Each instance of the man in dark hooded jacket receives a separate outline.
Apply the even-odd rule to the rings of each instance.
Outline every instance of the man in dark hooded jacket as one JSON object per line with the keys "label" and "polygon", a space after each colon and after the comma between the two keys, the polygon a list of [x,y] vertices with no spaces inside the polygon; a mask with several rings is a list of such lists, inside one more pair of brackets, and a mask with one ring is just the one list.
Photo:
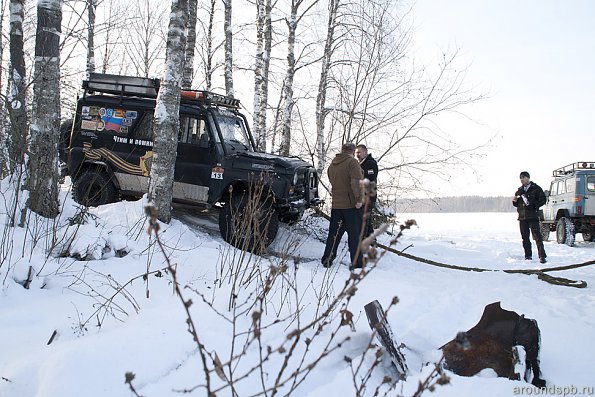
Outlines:
{"label": "man in dark hooded jacket", "polygon": [[530,174],[526,171],[520,172],[520,179],[522,184],[516,192],[512,202],[513,206],[517,208],[519,224],[521,233],[526,260],[532,260],[532,255],[531,242],[529,238],[530,231],[537,247],[540,263],[546,263],[546,255],[539,225],[539,207],[543,206],[546,202],[546,197],[542,188],[530,180]]}
{"label": "man in dark hooded jacket", "polygon": [[[376,161],[368,151],[366,146],[360,143],[356,148],[355,153],[363,172],[363,178],[367,179],[375,184],[376,184],[378,172],[378,166]],[[366,217],[366,223],[364,227],[364,237],[370,236],[373,232],[372,219],[372,211],[375,207],[377,196],[375,188],[371,190],[375,193],[370,195],[365,209]]]}
{"label": "man in dark hooded jacket", "polygon": [[330,267],[336,256],[338,246],[344,233],[348,233],[348,244],[351,260],[351,268],[362,268],[362,254],[359,249],[360,236],[362,224],[362,196],[360,182],[364,177],[358,161],[354,158],[355,148],[354,143],[345,143],[342,147],[342,151],[333,159],[327,173],[331,184],[332,202],[331,217],[325,250],[321,261],[325,267]]}

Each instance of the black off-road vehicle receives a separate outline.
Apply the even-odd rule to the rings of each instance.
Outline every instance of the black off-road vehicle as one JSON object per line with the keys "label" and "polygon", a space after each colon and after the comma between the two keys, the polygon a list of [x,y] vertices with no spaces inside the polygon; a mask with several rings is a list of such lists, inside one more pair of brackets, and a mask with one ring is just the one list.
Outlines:
{"label": "black off-road vehicle", "polygon": [[[174,201],[209,207],[213,205],[222,206],[219,218],[220,231],[226,241],[240,248],[256,251],[268,246],[275,238],[279,222],[291,223],[300,219],[304,210],[319,203],[318,192],[318,175],[312,165],[296,157],[289,158],[258,152],[245,117],[239,112],[239,100],[204,91],[182,90],[181,95],[180,120],[173,192]],[[153,123],[159,80],[135,77],[103,74],[93,74],[83,84],[84,95],[79,99],[73,121],[64,125],[60,157],[64,163],[65,173],[71,176],[73,183],[73,195],[76,201],[84,205],[95,206],[117,201],[123,196],[141,196],[147,192],[153,151]],[[239,230],[237,219],[250,217],[250,227],[243,231]],[[258,205],[251,204],[249,196],[258,196]]]}

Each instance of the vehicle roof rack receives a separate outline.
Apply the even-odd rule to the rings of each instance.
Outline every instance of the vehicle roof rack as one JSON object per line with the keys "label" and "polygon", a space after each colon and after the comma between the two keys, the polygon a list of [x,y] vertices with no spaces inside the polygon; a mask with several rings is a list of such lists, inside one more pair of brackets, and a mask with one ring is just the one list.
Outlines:
{"label": "vehicle roof rack", "polygon": [[94,92],[106,93],[123,96],[137,96],[151,98],[156,98],[160,83],[159,79],[137,77],[107,74],[95,73],[91,73],[88,80],[83,80],[83,88],[86,93],[96,93]]}
{"label": "vehicle roof rack", "polygon": [[552,176],[556,177],[557,176],[572,174],[573,173],[580,170],[592,169],[595,170],[595,162],[576,162],[560,168],[556,169],[552,172]]}
{"label": "vehicle roof rack", "polygon": [[[156,98],[160,85],[160,80],[156,78],[148,78],[118,75],[97,73],[91,73],[88,80],[83,80],[83,88],[86,93],[104,93],[122,96],[132,96],[148,98]],[[240,108],[240,101],[234,98],[206,91],[196,90],[181,90],[180,95],[181,101],[187,103],[198,102],[212,105],[236,108]]]}

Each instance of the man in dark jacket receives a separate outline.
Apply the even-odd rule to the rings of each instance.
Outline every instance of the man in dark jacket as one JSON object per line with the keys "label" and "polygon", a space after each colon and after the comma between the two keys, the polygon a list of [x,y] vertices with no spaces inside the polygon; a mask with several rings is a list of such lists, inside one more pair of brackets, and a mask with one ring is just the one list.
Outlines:
{"label": "man in dark jacket", "polygon": [[345,143],[342,147],[342,151],[333,159],[327,173],[331,184],[332,202],[331,217],[325,250],[321,261],[325,267],[330,267],[336,256],[338,246],[346,230],[348,235],[348,244],[351,260],[351,268],[362,268],[362,254],[359,248],[362,218],[362,195],[360,185],[363,174],[358,162],[354,157],[355,147],[354,143]]}
{"label": "man in dark jacket", "polygon": [[519,224],[521,233],[526,260],[532,260],[531,242],[529,238],[530,231],[537,247],[540,263],[546,263],[546,255],[539,225],[539,216],[538,209],[546,203],[546,197],[542,188],[530,180],[530,176],[528,172],[524,171],[520,173],[520,179],[522,184],[516,192],[512,202],[513,206],[517,208]]}
{"label": "man in dark jacket", "polygon": [[370,236],[373,232],[372,219],[372,211],[375,207],[377,197],[376,192],[376,184],[378,172],[378,166],[376,161],[368,151],[366,146],[360,143],[356,148],[355,153],[363,172],[363,178],[368,179],[369,181],[374,183],[373,194],[369,196],[366,208],[364,209],[366,214],[366,223],[364,231],[364,237]]}

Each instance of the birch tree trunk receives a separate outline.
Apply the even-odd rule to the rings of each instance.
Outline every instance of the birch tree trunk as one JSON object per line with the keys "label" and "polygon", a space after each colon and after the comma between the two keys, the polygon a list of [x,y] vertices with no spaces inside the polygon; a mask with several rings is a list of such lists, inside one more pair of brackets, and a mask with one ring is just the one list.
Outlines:
{"label": "birch tree trunk", "polygon": [[255,86],[254,109],[254,118],[253,127],[257,148],[262,151],[266,151],[266,134],[267,130],[266,115],[268,104],[268,91],[269,71],[272,43],[271,0],[257,0],[257,16],[256,20],[257,30],[257,46],[255,68]]}
{"label": "birch tree trunk", "polygon": [[154,148],[153,161],[150,173],[149,194],[149,201],[153,203],[157,210],[157,216],[160,221],[167,223],[171,222],[171,208],[174,171],[177,152],[177,140],[179,125],[180,88],[182,83],[185,55],[188,0],[172,0],[167,42],[164,76],[162,80],[157,99],[154,123]]}
{"label": "birch tree trunk", "polygon": [[[5,110],[5,106],[7,102],[0,100],[0,178],[4,178],[10,170],[10,161],[9,148],[10,140],[7,129],[7,113]],[[2,79],[4,72],[2,65],[4,64],[4,52],[5,46],[4,39],[4,35],[0,33],[0,89],[2,86]],[[4,32],[4,28],[5,14],[4,14],[6,2],[5,0],[0,0],[0,32]],[[6,97],[10,98],[9,89],[9,83],[6,86]]]}
{"label": "birch tree trunk", "polygon": [[282,128],[279,151],[280,155],[285,156],[289,156],[290,149],[292,120],[292,113],[294,104],[293,89],[293,84],[295,73],[295,46],[296,32],[298,24],[297,11],[301,2],[292,1],[291,13],[289,18],[286,22],[288,27],[288,38],[287,67],[284,90],[284,102]]}
{"label": "birch tree trunk", "polygon": [[224,8],[224,19],[225,41],[225,52],[224,71],[224,75],[226,94],[231,97],[234,97],[233,74],[233,45],[232,16],[232,0],[223,0]]}
{"label": "birch tree trunk", "polygon": [[87,0],[88,23],[88,27],[87,48],[87,77],[90,77],[90,74],[95,72],[95,45],[94,41],[95,37],[95,24],[96,16],[97,0]]}
{"label": "birch tree trunk", "polygon": [[264,24],[265,0],[256,0],[256,47],[254,77],[255,86],[254,89],[253,134],[255,138],[257,150],[258,149],[262,150],[265,145],[265,139],[264,132],[261,128],[264,121],[266,120],[262,120],[263,114],[260,110],[267,105],[262,103],[262,86],[264,67]]}
{"label": "birch tree trunk", "polygon": [[209,12],[209,23],[207,29],[206,39],[207,45],[206,55],[205,70],[205,76],[206,90],[210,91],[212,87],[213,61],[214,54],[213,51],[213,38],[214,16],[215,12],[216,0],[211,0]]}
{"label": "birch tree trunk", "polygon": [[28,128],[28,124],[26,108],[26,90],[27,86],[26,77],[26,68],[24,54],[24,41],[23,30],[24,10],[25,0],[10,0],[10,72],[9,81],[10,89],[8,101],[8,111],[10,119],[10,144],[9,148],[10,170],[15,171],[17,167],[23,167],[26,148],[26,141]]}
{"label": "birch tree trunk", "polygon": [[187,39],[185,49],[185,57],[184,72],[182,86],[184,88],[191,88],[194,74],[194,56],[196,41],[196,32],[197,16],[198,0],[188,0],[188,16]]}
{"label": "birch tree trunk", "polygon": [[30,194],[27,205],[33,211],[45,217],[55,217],[58,213],[58,182],[59,178],[58,159],[58,150],[60,119],[60,54],[59,47],[60,43],[62,12],[62,0],[38,0],[37,7],[37,22],[35,54],[32,118],[30,133],[31,137],[30,154],[28,160],[28,185]]}
{"label": "birch tree trunk", "polygon": [[337,23],[340,0],[329,0],[329,13],[327,27],[327,34],[322,62],[318,93],[316,100],[316,148],[317,170],[320,174],[324,170],[325,164],[327,148],[325,146],[325,120],[328,113],[325,106],[328,84],[329,74],[335,39],[335,28]]}

